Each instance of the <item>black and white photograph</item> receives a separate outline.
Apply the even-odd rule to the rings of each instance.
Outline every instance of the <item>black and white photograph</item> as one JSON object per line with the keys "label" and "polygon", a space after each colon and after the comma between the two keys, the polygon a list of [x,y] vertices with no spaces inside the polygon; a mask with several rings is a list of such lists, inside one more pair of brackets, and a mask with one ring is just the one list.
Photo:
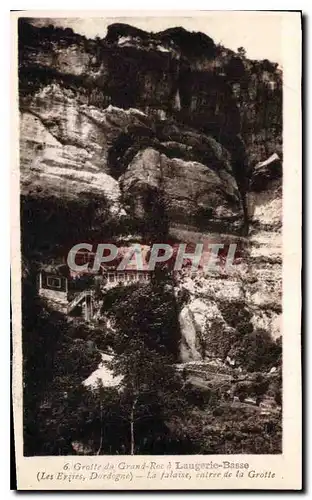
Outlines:
{"label": "black and white photograph", "polygon": [[[106,473],[117,483],[129,474],[156,480],[210,480],[213,474],[230,474],[257,480],[274,478],[274,472],[249,468],[249,455],[282,456],[285,439],[283,424],[284,398],[283,276],[284,144],[284,104],[283,14],[254,12],[252,20],[236,11],[234,18],[212,12],[208,15],[170,16],[108,16],[39,16],[25,11],[16,18],[18,74],[18,164],[21,278],[21,352],[23,457],[66,457],[71,457],[73,477],[100,484]],[[84,456],[98,459],[104,456],[119,458],[118,466],[89,468],[77,466]],[[124,461],[129,456],[149,457],[142,473]],[[153,466],[152,456],[170,456],[169,467]],[[37,481],[49,481],[47,466],[37,473]],[[180,456],[201,457],[198,463],[181,463]],[[53,479],[66,482],[66,464]],[[238,463],[232,455],[244,456]]]}

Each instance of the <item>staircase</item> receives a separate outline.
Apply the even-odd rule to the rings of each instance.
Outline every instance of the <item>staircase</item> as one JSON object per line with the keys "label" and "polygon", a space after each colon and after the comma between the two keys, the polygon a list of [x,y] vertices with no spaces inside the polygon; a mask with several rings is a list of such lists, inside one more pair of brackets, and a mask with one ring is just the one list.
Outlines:
{"label": "staircase", "polygon": [[82,301],[84,304],[84,312],[85,318],[88,322],[92,317],[93,316],[92,297],[92,291],[90,290],[85,290],[80,293],[68,304],[67,309],[67,314],[71,313]]}

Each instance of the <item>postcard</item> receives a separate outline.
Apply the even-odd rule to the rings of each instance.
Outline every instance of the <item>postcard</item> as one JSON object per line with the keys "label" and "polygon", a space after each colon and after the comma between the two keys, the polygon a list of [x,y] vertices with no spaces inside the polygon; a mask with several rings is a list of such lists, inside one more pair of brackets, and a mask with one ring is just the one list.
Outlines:
{"label": "postcard", "polygon": [[301,13],[297,11],[116,12],[110,11],[12,11],[12,198],[11,235],[13,347],[13,405],[17,490],[301,490],[301,129]]}

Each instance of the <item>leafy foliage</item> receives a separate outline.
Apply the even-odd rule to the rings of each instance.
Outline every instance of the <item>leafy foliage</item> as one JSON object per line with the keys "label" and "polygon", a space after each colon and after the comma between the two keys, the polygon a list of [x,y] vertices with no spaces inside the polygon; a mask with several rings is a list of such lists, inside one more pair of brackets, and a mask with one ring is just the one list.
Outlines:
{"label": "leafy foliage", "polygon": [[[85,377],[97,367],[100,359],[99,353],[93,350],[86,349],[84,341],[73,340],[68,334],[68,325],[63,315],[47,308],[36,295],[34,284],[25,279],[23,289],[23,299],[22,303],[23,321],[22,339],[23,343],[24,419],[24,451],[26,455],[53,453],[59,454],[58,446],[60,446],[58,439],[66,441],[65,453],[70,453],[69,441],[64,438],[62,429],[65,425],[64,414],[68,405],[67,396],[76,393]],[[59,449],[64,450],[64,445]]]}
{"label": "leafy foliage", "polygon": [[177,354],[180,337],[180,331],[177,318],[178,312],[174,295],[170,284],[161,282],[141,286],[133,285],[130,287],[118,287],[108,292],[104,298],[103,305],[103,309],[113,320],[116,327],[120,333],[115,340],[114,347],[117,352],[122,352],[133,338],[141,339],[148,348],[164,353],[169,352],[174,358]]}
{"label": "leafy foliage", "polygon": [[258,371],[262,369],[269,369],[281,363],[282,347],[280,341],[274,341],[268,332],[264,330],[259,329],[244,337],[240,341],[233,345],[232,349],[230,350],[229,355],[235,357],[241,365],[245,367],[246,370],[251,371]]}
{"label": "leafy foliage", "polygon": [[247,308],[244,302],[230,302],[222,301],[219,305],[224,321],[220,320],[215,320],[206,325],[206,333],[203,340],[206,350],[218,357],[224,359],[228,356],[236,361],[235,362],[245,370],[253,372],[257,371],[266,370],[280,365],[282,357],[282,345],[281,338],[274,340],[268,332],[260,329],[255,330],[251,322],[251,313]]}

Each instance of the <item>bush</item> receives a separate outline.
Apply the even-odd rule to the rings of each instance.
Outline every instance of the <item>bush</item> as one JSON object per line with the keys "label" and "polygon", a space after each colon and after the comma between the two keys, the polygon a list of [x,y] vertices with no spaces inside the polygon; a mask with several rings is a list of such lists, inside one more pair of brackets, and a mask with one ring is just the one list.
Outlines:
{"label": "bush", "polygon": [[264,330],[259,329],[248,335],[246,335],[235,344],[230,351],[229,355],[237,360],[239,364],[249,371],[269,370],[271,367],[275,366],[280,362],[282,353],[280,345],[272,339],[269,333]]}

